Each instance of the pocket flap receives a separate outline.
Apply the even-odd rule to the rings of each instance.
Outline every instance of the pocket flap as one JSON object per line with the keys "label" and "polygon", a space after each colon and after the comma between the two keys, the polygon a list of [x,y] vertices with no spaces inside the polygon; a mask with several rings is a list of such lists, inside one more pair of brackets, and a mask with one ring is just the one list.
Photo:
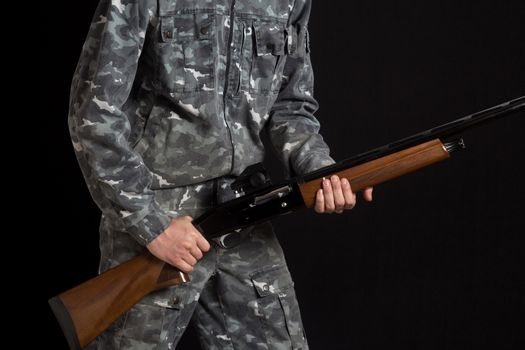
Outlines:
{"label": "pocket flap", "polygon": [[273,294],[280,294],[294,285],[289,272],[285,266],[272,266],[272,267],[261,270],[254,273],[250,276],[254,287],[256,290],[259,297],[262,297]]}
{"label": "pocket flap", "polygon": [[256,45],[256,52],[257,56],[275,55],[276,56],[284,54],[285,46],[285,32],[284,27],[281,23],[273,22],[254,21],[253,25],[254,29]]}

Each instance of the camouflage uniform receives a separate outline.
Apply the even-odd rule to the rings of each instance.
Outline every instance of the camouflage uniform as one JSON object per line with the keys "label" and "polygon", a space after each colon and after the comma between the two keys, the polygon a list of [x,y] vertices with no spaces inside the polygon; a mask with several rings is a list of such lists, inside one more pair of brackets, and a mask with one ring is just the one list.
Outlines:
{"label": "camouflage uniform", "polygon": [[[290,172],[305,173],[332,163],[327,146],[318,133],[319,124],[313,115],[318,106],[313,96],[313,78],[309,55],[307,24],[311,3],[307,0],[101,0],[95,15],[72,83],[69,124],[75,151],[92,196],[102,211],[101,231],[101,272],[144,251],[146,245],[164,231],[172,218],[187,214],[197,216],[213,204],[233,197],[228,184],[249,165],[262,161],[265,151],[258,133],[267,128],[272,143]],[[148,296],[118,321],[98,341],[100,349],[173,349],[191,317],[200,332],[202,344],[208,349],[307,349],[291,279],[281,250],[269,225],[265,224],[242,231],[242,243],[225,250],[216,243],[196,266],[189,284],[167,289]]]}

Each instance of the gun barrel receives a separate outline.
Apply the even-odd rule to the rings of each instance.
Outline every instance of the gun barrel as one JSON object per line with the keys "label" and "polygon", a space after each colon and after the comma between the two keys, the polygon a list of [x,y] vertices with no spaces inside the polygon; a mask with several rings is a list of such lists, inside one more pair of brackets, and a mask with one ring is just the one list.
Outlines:
{"label": "gun barrel", "polygon": [[435,139],[441,139],[453,136],[467,129],[493,121],[509,115],[525,108],[525,95],[517,98],[475,113],[463,117],[391,143],[357,155],[339,162],[331,166],[325,167],[302,177],[300,182],[308,182],[343,170],[402,150]]}

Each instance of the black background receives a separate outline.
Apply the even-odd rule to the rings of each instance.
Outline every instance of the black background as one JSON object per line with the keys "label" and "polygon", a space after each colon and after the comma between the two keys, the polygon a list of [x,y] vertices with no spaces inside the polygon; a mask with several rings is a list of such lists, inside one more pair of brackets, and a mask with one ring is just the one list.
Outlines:
{"label": "black background", "polygon": [[[462,134],[469,149],[448,160],[377,187],[373,204],[360,202],[354,210],[339,216],[317,215],[308,210],[274,220],[296,285],[311,349],[377,349],[395,346],[423,349],[517,348],[525,343],[525,241],[523,225],[525,189],[522,172],[525,150],[525,111],[506,119]],[[316,1],[310,20],[312,57],[316,78],[316,96],[321,106],[317,115],[323,124],[322,132],[337,160],[525,94],[525,4],[523,0],[489,1]],[[91,200],[74,157],[67,130],[68,87],[96,4],[96,0],[74,2],[56,1],[42,5],[44,38],[40,53],[41,113],[47,117],[40,132],[47,157],[40,159],[46,188],[41,195],[51,196],[58,205],[44,205],[41,211],[53,228],[46,233],[46,249],[49,253],[44,270],[49,279],[38,299],[44,307],[47,299],[95,275],[98,262],[98,210]],[[67,349],[50,309],[46,309],[42,325],[49,336],[44,341],[51,349]],[[199,348],[191,332],[182,339],[179,349]]]}

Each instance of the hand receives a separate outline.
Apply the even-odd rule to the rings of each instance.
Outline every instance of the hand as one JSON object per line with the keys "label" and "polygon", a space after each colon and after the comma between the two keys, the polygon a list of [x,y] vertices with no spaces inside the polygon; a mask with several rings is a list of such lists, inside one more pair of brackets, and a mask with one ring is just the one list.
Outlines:
{"label": "hand", "polygon": [[[348,180],[344,178],[341,181],[338,176],[334,175],[329,179],[323,179],[322,188],[317,191],[314,209],[318,213],[341,213],[346,209],[352,209],[356,203],[356,196],[352,191],[351,186]],[[372,201],[372,194],[373,188],[365,188],[363,192],[363,196],[366,201]]]}
{"label": "hand", "polygon": [[195,264],[203,257],[203,253],[209,251],[210,245],[206,239],[202,235],[192,224],[192,217],[186,216],[172,220],[167,229],[147,245],[147,249],[156,257],[176,267],[187,274],[192,271]]}

